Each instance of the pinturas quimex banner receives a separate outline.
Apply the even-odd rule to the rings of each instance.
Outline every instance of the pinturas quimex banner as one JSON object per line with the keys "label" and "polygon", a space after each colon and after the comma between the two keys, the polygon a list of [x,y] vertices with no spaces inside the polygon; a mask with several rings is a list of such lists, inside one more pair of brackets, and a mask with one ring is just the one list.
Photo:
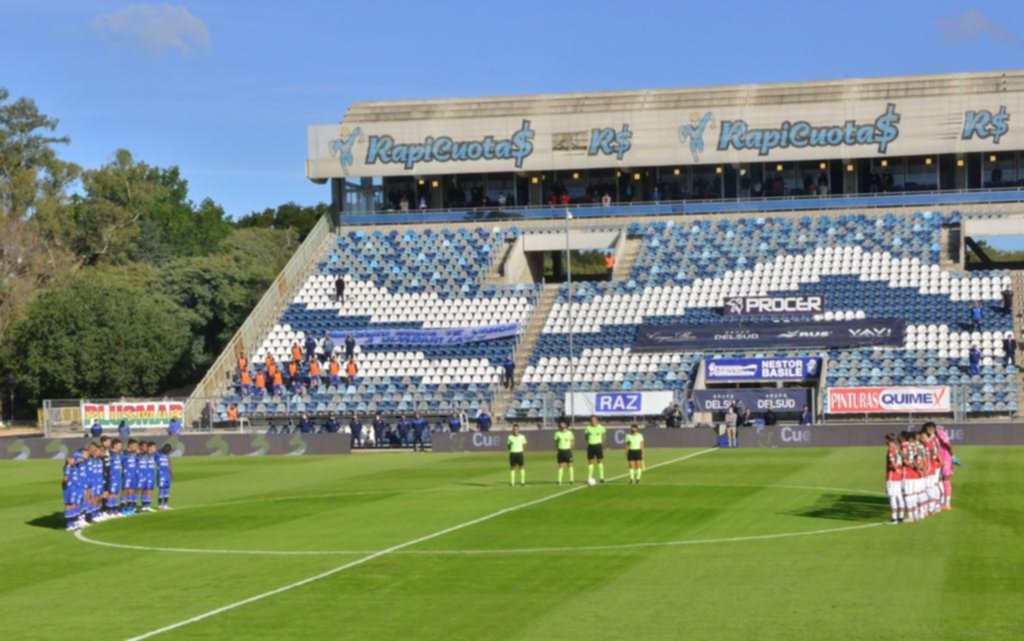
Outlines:
{"label": "pinturas quimex banner", "polygon": [[565,411],[567,415],[584,416],[596,415],[603,416],[647,416],[661,414],[674,400],[673,391],[619,391],[621,392],[565,392]]}
{"label": "pinturas quimex banner", "polygon": [[105,428],[116,428],[123,420],[130,428],[156,428],[167,427],[173,418],[182,418],[184,413],[184,402],[178,401],[142,401],[138,402],[83,402],[81,408],[81,423],[83,429],[88,429],[96,419]]}
{"label": "pinturas quimex banner", "polygon": [[818,379],[821,359],[816,357],[786,357],[784,358],[753,358],[747,359],[739,358],[705,359],[705,378],[709,382],[774,381],[789,381]]}
{"label": "pinturas quimex banner", "polygon": [[831,414],[848,414],[889,413],[896,414],[919,413],[952,413],[950,388],[946,386],[931,386],[929,387],[870,387],[848,388],[829,388],[827,393],[828,407],[827,412]]}
{"label": "pinturas quimex banner", "polygon": [[832,348],[868,346],[903,346],[907,321],[900,319],[862,319],[864,320],[787,323],[722,323],[703,325],[640,325],[632,350],[643,352],[746,349],[744,348],[798,348],[803,347]]}
{"label": "pinturas quimex banner", "polygon": [[769,296],[731,297],[723,300],[723,315],[728,316],[751,316],[812,314],[823,313],[825,309],[825,297],[818,295],[796,295],[786,296]]}
{"label": "pinturas quimex banner", "polygon": [[517,323],[510,323],[496,325],[477,327],[438,329],[363,330],[348,332],[330,332],[329,337],[337,344],[342,345],[347,336],[351,335],[358,345],[404,345],[408,346],[445,345],[487,341],[516,336],[521,332],[521,326]]}
{"label": "pinturas quimex banner", "polygon": [[693,401],[698,412],[723,412],[734,403],[739,403],[744,409],[749,408],[757,415],[771,409],[778,413],[800,413],[804,405],[810,402],[809,390],[805,388],[764,388],[755,389],[697,390],[693,392]]}

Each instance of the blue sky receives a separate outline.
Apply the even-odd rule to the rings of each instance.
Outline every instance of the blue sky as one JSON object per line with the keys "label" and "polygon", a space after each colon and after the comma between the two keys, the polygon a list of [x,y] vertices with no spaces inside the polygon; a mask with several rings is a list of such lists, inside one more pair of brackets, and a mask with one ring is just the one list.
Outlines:
{"label": "blue sky", "polygon": [[72,0],[1,0],[0,81],[15,96],[32,96],[44,112],[61,119],[60,131],[73,139],[63,156],[89,167],[101,164],[120,146],[153,165],[180,165],[196,200],[210,196],[235,216],[291,200],[309,205],[330,198],[326,186],[311,185],[303,176],[306,124],[338,122],[352,101],[693,86],[1024,68],[1024,2],[829,2],[680,2],[676,0],[621,3],[522,0],[512,3],[451,0],[443,2],[225,2],[189,0],[155,4]]}

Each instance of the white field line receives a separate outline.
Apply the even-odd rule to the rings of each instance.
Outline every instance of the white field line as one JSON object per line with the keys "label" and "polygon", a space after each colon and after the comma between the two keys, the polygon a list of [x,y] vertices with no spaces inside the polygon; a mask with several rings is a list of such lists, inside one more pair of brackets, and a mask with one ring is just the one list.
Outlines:
{"label": "white field line", "polygon": [[[588,487],[585,483],[581,485],[511,507],[502,509],[487,515],[393,546],[380,550],[313,576],[247,598],[209,611],[199,615],[133,637],[128,641],[141,641],[218,615],[238,608],[329,577],[407,548],[493,519],[498,517],[546,502],[578,491]],[[717,448],[711,448],[649,466],[649,470],[693,458],[713,451]],[[624,477],[628,474],[621,474],[609,480],[615,480]]]}

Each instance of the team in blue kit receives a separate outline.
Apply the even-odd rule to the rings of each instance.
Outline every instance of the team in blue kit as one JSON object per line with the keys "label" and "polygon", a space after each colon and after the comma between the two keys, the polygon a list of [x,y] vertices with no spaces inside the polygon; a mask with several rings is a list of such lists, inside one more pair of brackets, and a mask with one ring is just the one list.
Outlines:
{"label": "team in blue kit", "polygon": [[169,510],[170,491],[172,479],[171,446],[166,444],[158,451],[156,443],[129,439],[126,445],[119,439],[104,437],[98,443],[92,442],[67,457],[63,466],[62,487],[65,508],[64,513],[66,529],[70,531],[81,529],[93,523],[153,510],[151,506],[153,490],[157,489],[158,510]]}

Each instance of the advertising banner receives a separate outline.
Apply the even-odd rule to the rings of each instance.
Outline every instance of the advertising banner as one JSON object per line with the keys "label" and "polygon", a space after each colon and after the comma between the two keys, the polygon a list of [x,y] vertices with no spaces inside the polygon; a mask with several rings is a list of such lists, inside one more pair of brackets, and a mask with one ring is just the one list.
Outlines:
{"label": "advertising banner", "polygon": [[130,428],[166,428],[173,418],[182,418],[184,414],[184,401],[140,401],[138,402],[82,402],[81,409],[81,425],[84,430],[91,426],[94,420],[98,420],[101,426],[105,428],[116,428],[121,421],[125,421]]}
{"label": "advertising banner", "polygon": [[[248,456],[281,455],[299,456],[304,455],[348,454],[351,450],[351,437],[346,434],[296,434],[284,435],[207,433],[160,437],[145,437],[155,441],[161,448],[165,443],[171,445],[173,450],[172,456]],[[95,439],[79,438],[12,438],[0,440],[0,459],[61,459]]]}
{"label": "advertising banner", "polygon": [[565,392],[565,414],[579,416],[641,416],[658,415],[675,400],[672,391],[624,391],[620,392]]}
{"label": "advertising banner", "polygon": [[821,359],[816,357],[786,357],[784,358],[755,358],[705,359],[705,377],[708,382],[776,381],[788,381],[813,380],[819,378]]}
{"label": "advertising banner", "polygon": [[362,330],[347,332],[330,332],[329,336],[335,344],[342,345],[347,336],[352,335],[358,345],[396,345],[419,346],[460,344],[486,341],[515,336],[520,333],[521,327],[517,322],[490,326],[442,329],[404,329],[382,330]]}
{"label": "advertising banner", "polygon": [[632,350],[639,352],[753,349],[758,348],[835,348],[870,346],[903,346],[906,323],[904,319],[863,319],[850,321],[831,321],[788,323],[720,323],[704,325],[671,324],[667,325],[640,325]]}
{"label": "advertising banner", "polygon": [[758,415],[772,408],[777,413],[800,413],[804,405],[810,403],[810,390],[805,388],[762,388],[753,389],[697,390],[693,392],[693,400],[697,412],[724,412],[732,403],[738,403]]}
{"label": "advertising banner", "polygon": [[723,315],[728,316],[753,316],[776,315],[813,314],[825,312],[825,297],[818,295],[793,295],[791,296],[768,296],[734,297],[726,298],[723,302]]}
{"label": "advertising banner", "polygon": [[933,386],[929,387],[869,387],[847,388],[829,388],[827,392],[829,414],[867,414],[948,413],[952,412],[950,387],[946,386]]}

